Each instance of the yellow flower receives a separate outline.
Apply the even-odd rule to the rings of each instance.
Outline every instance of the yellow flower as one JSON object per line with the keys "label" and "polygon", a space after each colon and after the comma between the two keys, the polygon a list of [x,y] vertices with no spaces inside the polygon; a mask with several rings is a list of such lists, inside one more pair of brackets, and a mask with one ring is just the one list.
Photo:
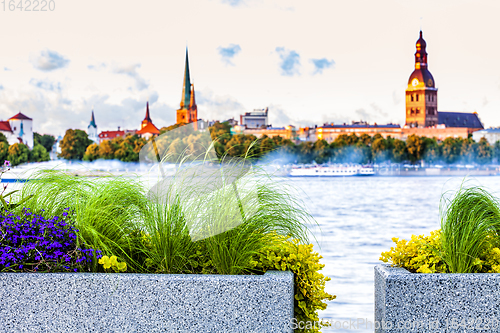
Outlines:
{"label": "yellow flower", "polygon": [[102,266],[106,269],[109,269],[111,267],[110,258],[107,256],[103,256],[103,257],[99,259],[98,263],[104,265]]}
{"label": "yellow flower", "polygon": [[121,262],[117,264],[117,267],[120,272],[125,272],[127,270],[127,266],[125,262]]}

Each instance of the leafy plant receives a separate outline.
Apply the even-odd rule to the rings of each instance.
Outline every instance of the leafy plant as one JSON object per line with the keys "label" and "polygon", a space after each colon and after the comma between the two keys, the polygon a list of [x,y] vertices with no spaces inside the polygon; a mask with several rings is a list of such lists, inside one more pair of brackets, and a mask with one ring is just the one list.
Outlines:
{"label": "leafy plant", "polygon": [[300,240],[287,238],[289,237],[274,234],[271,243],[260,251],[255,268],[263,271],[272,270],[289,270],[294,273],[295,283],[295,303],[294,316],[297,322],[312,322],[319,323],[310,329],[295,330],[299,332],[319,332],[319,327],[323,326],[327,328],[328,324],[320,322],[317,311],[326,309],[327,304],[323,301],[327,300],[331,301],[337,297],[325,292],[325,283],[331,279],[318,272],[325,266],[318,261],[322,258],[318,253],[313,252],[313,244],[300,244]]}
{"label": "leafy plant", "polygon": [[[418,236],[413,235],[409,241],[392,238],[396,246],[389,251],[382,253],[380,259],[384,262],[389,262],[394,266],[402,267],[414,273],[449,273],[451,272],[441,256],[442,253],[441,230],[431,231],[431,236],[426,236],[422,235]],[[479,255],[473,262],[473,271],[481,273],[500,273],[500,249],[494,246],[493,235],[487,236],[487,245]]]}
{"label": "leafy plant", "polygon": [[491,242],[497,247],[500,228],[500,212],[498,201],[486,191],[478,187],[461,188],[451,200],[443,199],[440,206],[441,218],[441,235],[442,257],[451,273],[467,273],[474,272],[477,261],[482,253],[489,247]]}
{"label": "leafy plant", "polygon": [[[84,177],[75,177],[60,171],[50,170],[43,170],[34,174],[32,179],[25,183],[18,198],[25,200],[24,205],[32,211],[44,216],[57,216],[62,214],[65,207],[71,207],[74,211],[75,225],[79,230],[79,237],[78,242],[102,251],[104,255],[116,255],[126,260],[132,268],[140,271],[142,266],[137,262],[142,250],[137,223],[145,208],[146,200],[142,184],[137,180],[120,177],[102,177],[98,180]],[[94,260],[94,269],[97,269],[97,260]]]}
{"label": "leafy plant", "polygon": [[419,273],[446,273],[448,269],[440,254],[442,253],[441,238],[441,230],[431,232],[430,236],[419,235],[421,236],[412,235],[410,241],[400,240],[397,237],[391,238],[396,245],[389,251],[382,253],[380,259],[384,262],[391,262],[392,265],[402,267],[412,272]]}

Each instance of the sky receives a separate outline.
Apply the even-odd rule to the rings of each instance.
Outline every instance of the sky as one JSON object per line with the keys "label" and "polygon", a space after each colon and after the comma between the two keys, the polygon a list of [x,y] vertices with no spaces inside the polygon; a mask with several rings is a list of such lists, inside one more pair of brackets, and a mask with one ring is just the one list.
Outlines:
{"label": "sky", "polygon": [[86,130],[94,108],[98,131],[122,129],[138,129],[145,115],[146,101],[150,103],[151,118],[158,128],[174,124],[181,97],[186,46],[189,51],[191,78],[195,88],[199,119],[223,121],[254,109],[269,108],[270,123],[275,127],[287,125],[307,126],[363,120],[380,124],[392,122],[403,125],[405,114],[405,91],[408,79],[414,68],[415,43],[422,28],[427,45],[429,69],[433,75],[438,89],[438,111],[478,112],[485,127],[500,127],[500,45],[498,41],[500,0],[418,0],[355,0],[351,1],[321,0],[300,1],[296,0],[105,0],[50,0],[44,12],[30,12],[0,4],[0,120],[6,120],[20,111],[33,119],[33,130],[42,134],[63,135],[68,128]]}

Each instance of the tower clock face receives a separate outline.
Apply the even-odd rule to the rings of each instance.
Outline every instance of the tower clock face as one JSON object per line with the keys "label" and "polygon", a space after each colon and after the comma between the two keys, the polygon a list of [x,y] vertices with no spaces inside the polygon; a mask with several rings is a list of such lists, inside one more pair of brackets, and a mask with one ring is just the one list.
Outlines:
{"label": "tower clock face", "polygon": [[431,87],[433,83],[432,79],[429,79],[427,83],[428,86]]}
{"label": "tower clock face", "polygon": [[415,77],[412,81],[412,84],[413,86],[417,86],[419,84],[419,80],[416,78]]}

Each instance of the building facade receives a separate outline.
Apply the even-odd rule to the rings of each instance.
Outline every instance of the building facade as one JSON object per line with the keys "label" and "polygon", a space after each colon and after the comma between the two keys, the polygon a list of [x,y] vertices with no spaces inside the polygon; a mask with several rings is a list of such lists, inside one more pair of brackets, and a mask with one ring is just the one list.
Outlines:
{"label": "building facade", "polygon": [[6,136],[9,145],[16,143],[22,143],[26,145],[29,149],[33,149],[34,145],[33,126],[33,120],[20,112],[6,121],[0,121],[0,132]]}
{"label": "building facade", "polygon": [[355,122],[352,124],[324,124],[323,126],[315,128],[315,136],[312,136],[309,130],[309,136],[319,140],[325,140],[329,143],[333,142],[338,137],[342,135],[348,135],[355,134],[358,136],[365,134],[372,136],[379,134],[385,138],[389,137],[396,138],[401,138],[401,129],[400,125],[394,124],[388,124],[382,125],[374,124],[372,125],[365,122]]}
{"label": "building facade", "polygon": [[426,43],[422,36],[422,31],[420,31],[420,37],[417,41],[416,45],[415,62],[415,68],[408,80],[408,86],[406,90],[406,125],[409,127],[428,127],[438,125],[437,96],[437,89],[432,75],[428,69],[427,60]]}
{"label": "building facade", "polygon": [[411,135],[435,137],[439,140],[443,140],[449,137],[459,137],[466,138],[475,131],[480,130],[484,128],[477,113],[449,112],[438,111],[438,90],[436,87],[434,78],[428,69],[428,55],[426,49],[427,45],[423,37],[422,31],[420,31],[420,36],[416,43],[415,64],[415,68],[408,80],[408,85],[406,91],[406,121],[400,136],[404,139]]}
{"label": "building facade", "polygon": [[264,109],[255,109],[251,112],[247,112],[243,115],[240,115],[240,122],[241,126],[245,126],[248,129],[267,128],[269,124],[268,119],[268,109],[267,107]]}

